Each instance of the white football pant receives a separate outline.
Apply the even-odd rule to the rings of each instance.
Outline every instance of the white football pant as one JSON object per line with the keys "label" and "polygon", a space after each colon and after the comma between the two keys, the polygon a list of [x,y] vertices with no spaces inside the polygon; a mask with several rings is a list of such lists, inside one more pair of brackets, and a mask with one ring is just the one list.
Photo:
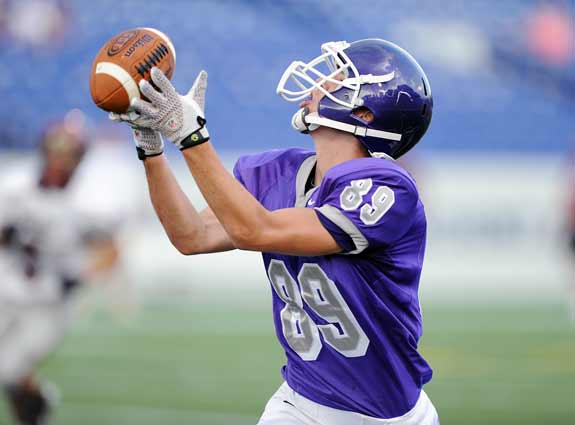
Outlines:
{"label": "white football pant", "polygon": [[19,306],[2,304],[0,301],[0,385],[15,384],[34,371],[37,365],[55,350],[64,337],[68,322],[68,306],[65,302],[51,304]]}
{"label": "white football pant", "polygon": [[403,416],[389,419],[377,419],[362,414],[340,410],[321,405],[303,397],[291,389],[285,382],[268,402],[257,425],[392,425],[439,425],[438,415],[435,408],[425,392],[421,391],[420,397],[413,409],[408,412]]}

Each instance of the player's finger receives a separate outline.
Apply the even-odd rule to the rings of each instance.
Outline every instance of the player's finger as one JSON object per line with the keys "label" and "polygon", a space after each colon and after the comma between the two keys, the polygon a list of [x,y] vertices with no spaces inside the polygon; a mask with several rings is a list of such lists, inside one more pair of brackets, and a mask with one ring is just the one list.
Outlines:
{"label": "player's finger", "polygon": [[153,107],[155,106],[149,102],[137,98],[132,100],[131,107],[138,113],[142,116],[146,118],[152,118],[156,116],[158,112],[157,108]]}
{"label": "player's finger", "polygon": [[129,121],[137,121],[135,120],[141,119],[141,115],[139,114],[135,111],[131,110],[132,111],[128,111],[126,114],[122,114],[123,119]]}
{"label": "player's finger", "polygon": [[169,80],[159,68],[153,67],[151,70],[151,76],[152,80],[161,91],[164,95],[168,96],[170,94],[177,94],[175,89]]}
{"label": "player's finger", "polygon": [[143,118],[142,120],[141,115],[134,111],[128,111],[130,112],[120,114],[116,114],[120,122],[125,122],[132,126],[142,126]]}
{"label": "player's finger", "polygon": [[153,104],[158,105],[164,103],[165,97],[159,92],[146,80],[142,79],[139,83],[139,87],[142,94],[148,98]]}
{"label": "player's finger", "polygon": [[134,124],[140,117],[140,115],[134,111],[131,111],[127,113],[121,113],[109,112],[108,116],[110,120],[114,121],[115,122],[126,122],[130,124]]}
{"label": "player's finger", "polygon": [[207,87],[208,74],[205,70],[201,70],[194,82],[190,90],[186,96],[191,96],[193,100],[197,103],[203,112],[205,108],[205,94]]}

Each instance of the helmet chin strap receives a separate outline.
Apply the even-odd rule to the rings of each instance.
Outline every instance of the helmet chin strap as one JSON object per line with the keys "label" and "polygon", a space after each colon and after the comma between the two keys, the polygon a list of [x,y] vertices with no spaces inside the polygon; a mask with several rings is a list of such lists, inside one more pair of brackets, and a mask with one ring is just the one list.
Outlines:
{"label": "helmet chin strap", "polygon": [[307,118],[311,115],[309,111],[309,108],[305,107],[300,109],[294,113],[291,120],[292,128],[299,132],[303,134],[308,134],[313,131],[319,128],[321,125],[317,124],[310,123]]}
{"label": "helmet chin strap", "polygon": [[299,109],[292,117],[291,124],[294,129],[304,134],[307,134],[317,129],[321,126],[327,127],[353,134],[362,137],[373,137],[396,141],[401,141],[402,135],[398,133],[389,132],[371,129],[361,126],[357,126],[340,122],[322,117],[316,112],[311,113],[307,107]]}

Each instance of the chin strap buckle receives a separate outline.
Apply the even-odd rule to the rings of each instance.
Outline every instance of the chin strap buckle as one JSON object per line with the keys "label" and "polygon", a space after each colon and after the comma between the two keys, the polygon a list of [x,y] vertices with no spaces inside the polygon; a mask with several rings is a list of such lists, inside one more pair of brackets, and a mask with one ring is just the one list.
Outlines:
{"label": "chin strap buckle", "polygon": [[293,128],[299,132],[303,134],[308,134],[313,131],[319,128],[319,124],[313,124],[306,121],[306,117],[309,113],[309,109],[306,107],[298,110],[292,117],[291,123]]}
{"label": "chin strap buckle", "polygon": [[353,132],[354,135],[361,137],[365,137],[367,134],[368,129],[365,127],[355,126],[355,128]]}

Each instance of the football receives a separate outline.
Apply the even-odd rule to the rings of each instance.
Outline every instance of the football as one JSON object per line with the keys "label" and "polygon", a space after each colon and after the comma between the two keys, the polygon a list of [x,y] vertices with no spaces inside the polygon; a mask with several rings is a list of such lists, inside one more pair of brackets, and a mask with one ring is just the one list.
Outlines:
{"label": "football", "polygon": [[138,84],[141,79],[150,80],[150,69],[155,66],[162,70],[167,77],[171,78],[174,72],[176,57],[175,49],[169,37],[162,32],[152,28],[137,28],[125,31],[111,38],[99,51],[93,63],[90,75],[90,93],[95,104],[101,109],[118,113],[123,113],[128,110],[132,99],[142,97]]}

